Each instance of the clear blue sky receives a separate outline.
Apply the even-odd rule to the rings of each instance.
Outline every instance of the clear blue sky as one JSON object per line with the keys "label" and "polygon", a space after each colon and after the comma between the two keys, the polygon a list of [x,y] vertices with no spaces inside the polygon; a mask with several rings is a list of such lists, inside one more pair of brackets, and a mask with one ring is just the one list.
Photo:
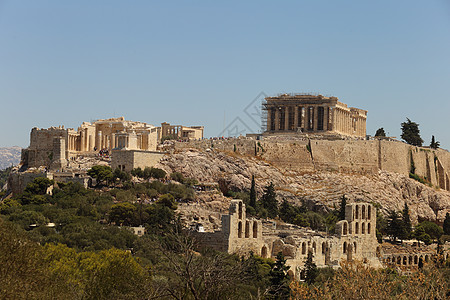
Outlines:
{"label": "clear blue sky", "polygon": [[[205,125],[205,136],[217,136],[227,127],[259,129],[245,109],[261,92],[271,96],[281,92],[310,92],[335,96],[348,105],[368,110],[367,132],[372,134],[381,126],[392,136],[400,137],[400,125],[407,117],[420,124],[421,135],[427,146],[433,133],[444,148],[450,149],[449,117],[450,105],[450,1],[399,1],[197,1],[0,1],[0,146],[28,146],[30,128],[57,126],[76,127],[83,121],[119,116],[156,125],[164,121],[187,125]],[[250,110],[258,108],[252,103]],[[234,119],[237,125],[230,124]]]}

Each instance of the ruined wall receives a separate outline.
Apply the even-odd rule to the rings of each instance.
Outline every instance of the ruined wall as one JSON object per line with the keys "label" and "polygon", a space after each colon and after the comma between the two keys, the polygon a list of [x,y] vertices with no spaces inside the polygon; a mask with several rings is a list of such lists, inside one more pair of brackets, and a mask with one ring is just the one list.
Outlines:
{"label": "ruined wall", "polygon": [[41,172],[35,171],[37,172],[23,172],[21,173],[17,172],[13,172],[9,175],[7,184],[8,186],[8,190],[12,192],[13,195],[17,195],[23,192],[28,184],[29,183],[33,182],[34,179],[40,177],[44,177],[46,178],[53,179],[53,175],[50,173]]}

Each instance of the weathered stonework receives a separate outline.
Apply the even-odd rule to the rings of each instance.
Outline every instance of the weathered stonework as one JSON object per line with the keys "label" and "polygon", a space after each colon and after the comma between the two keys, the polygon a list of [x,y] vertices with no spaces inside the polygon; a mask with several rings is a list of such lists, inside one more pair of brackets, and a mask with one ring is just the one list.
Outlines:
{"label": "weathered stonework", "polygon": [[155,165],[165,154],[161,152],[152,151],[132,150],[113,150],[112,152],[111,167],[114,169],[119,168],[120,170],[129,172],[133,169],[138,167],[142,169],[146,167],[151,167]]}
{"label": "weathered stonework", "polygon": [[366,127],[367,111],[361,109],[350,107],[343,103],[338,101],[338,97],[325,97],[321,95],[287,94],[282,94],[276,97],[267,97],[263,103],[264,109],[264,114],[267,118],[267,123],[265,135],[278,134],[315,133],[331,133],[361,137],[366,137]]}

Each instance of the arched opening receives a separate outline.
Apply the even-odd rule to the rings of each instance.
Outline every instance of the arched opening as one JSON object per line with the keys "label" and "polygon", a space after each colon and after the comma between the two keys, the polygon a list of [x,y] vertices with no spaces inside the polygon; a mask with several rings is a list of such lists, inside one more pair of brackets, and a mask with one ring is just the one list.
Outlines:
{"label": "arched opening", "polygon": [[242,236],[242,223],[243,222],[239,221],[238,226],[238,238],[241,238]]}
{"label": "arched opening", "polygon": [[400,266],[401,262],[401,258],[399,255],[397,258],[397,264],[399,264]]}
{"label": "arched opening", "polygon": [[429,262],[429,256],[427,255],[425,255],[425,262]]}
{"label": "arched opening", "polygon": [[418,255],[414,256],[414,264],[418,264],[418,256],[416,256]]}
{"label": "arched opening", "polygon": [[408,264],[411,265],[412,265],[413,261],[413,257],[411,256],[409,256],[408,260]]}
{"label": "arched opening", "polygon": [[371,205],[368,205],[368,210],[367,215],[368,213],[368,218],[370,221],[371,217]]}
{"label": "arched opening", "polygon": [[294,272],[291,270],[290,269],[287,273],[288,277],[292,279],[294,278]]}
{"label": "arched opening", "polygon": [[386,260],[386,263],[390,263],[391,259],[389,256]]}
{"label": "arched opening", "polygon": [[407,258],[405,255],[403,258],[403,265],[406,265],[407,263]]}
{"label": "arched opening", "polygon": [[362,207],[362,219],[365,219],[366,217],[366,213],[365,215],[366,211],[365,206],[364,204]]}
{"label": "arched opening", "polygon": [[263,258],[267,258],[267,247],[265,246],[263,246],[261,251],[261,255]]}
{"label": "arched opening", "polygon": [[371,227],[369,222],[367,225],[367,234],[371,234]]}
{"label": "arched opening", "polygon": [[242,204],[242,200],[241,202],[240,200],[238,209],[239,211],[239,219],[242,219],[242,216],[243,212],[242,214],[243,209]]}
{"label": "arched opening", "polygon": [[249,232],[250,228],[249,221],[246,221],[245,230],[245,238],[249,238]]}
{"label": "arched opening", "polygon": [[343,225],[343,230],[342,234],[345,235],[349,234],[348,233],[348,226],[347,222],[344,222]]}
{"label": "arched opening", "polygon": [[302,244],[302,255],[305,255],[306,253],[306,244],[304,241]]}
{"label": "arched opening", "polygon": [[313,250],[313,253],[316,253],[316,242],[313,242],[312,246]]}
{"label": "arched opening", "polygon": [[359,219],[359,207],[357,204],[355,207],[355,218],[358,219]]}
{"label": "arched opening", "polygon": [[359,234],[359,224],[357,221],[355,224],[355,234]]}
{"label": "arched opening", "polygon": [[325,254],[326,252],[326,244],[324,241],[322,244],[322,254]]}
{"label": "arched opening", "polygon": [[361,234],[365,234],[365,223],[362,223],[361,226]]}
{"label": "arched opening", "polygon": [[253,224],[253,238],[257,238],[258,234],[258,225],[257,221],[254,221]]}
{"label": "arched opening", "polygon": [[354,253],[356,253],[357,249],[357,244],[355,241],[353,245],[354,251],[353,249]]}
{"label": "arched opening", "polygon": [[347,253],[347,242],[344,242],[343,245],[343,252],[344,254]]}

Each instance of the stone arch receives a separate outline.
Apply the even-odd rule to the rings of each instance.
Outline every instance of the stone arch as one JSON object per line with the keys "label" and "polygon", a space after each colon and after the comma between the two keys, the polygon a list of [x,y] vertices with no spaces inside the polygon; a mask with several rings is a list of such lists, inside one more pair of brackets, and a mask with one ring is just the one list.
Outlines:
{"label": "stone arch", "polygon": [[261,252],[261,256],[264,258],[267,258],[268,251],[266,246],[264,245],[262,248]]}
{"label": "stone arch", "polygon": [[414,257],[414,264],[418,264],[418,257],[416,254]]}
{"label": "stone arch", "polygon": [[322,244],[322,254],[325,254],[326,252],[326,244],[324,241]]}
{"label": "stone arch", "polygon": [[371,205],[368,205],[367,214],[368,220],[372,219],[371,218]]}
{"label": "stone arch", "polygon": [[366,210],[365,205],[362,205],[362,211],[361,215],[362,219],[366,219]]}
{"label": "stone arch", "polygon": [[312,245],[313,251],[313,253],[316,253],[316,242],[314,241]]}
{"label": "stone arch", "polygon": [[400,265],[401,263],[401,256],[398,256],[396,262],[397,260],[397,264]]}
{"label": "stone arch", "polygon": [[342,233],[343,235],[347,235],[348,233],[348,226],[347,222],[344,222],[343,225]]}
{"label": "stone arch", "polygon": [[250,226],[249,221],[246,221],[245,226],[245,238],[249,238],[249,234],[250,228],[249,228]]}
{"label": "stone arch", "polygon": [[305,255],[306,253],[306,244],[304,241],[302,244],[302,255]]}
{"label": "stone arch", "polygon": [[413,264],[413,257],[411,256],[409,256],[408,260],[408,264],[411,265]]}
{"label": "stone arch", "polygon": [[371,234],[371,227],[370,223],[367,223],[367,234]]}
{"label": "stone arch", "polygon": [[258,224],[256,220],[253,222],[253,238],[257,238],[258,236]]}
{"label": "stone arch", "polygon": [[243,212],[243,208],[242,201],[240,201],[238,206],[239,218],[240,219],[242,219]]}
{"label": "stone arch", "polygon": [[242,236],[242,223],[243,222],[239,221],[238,226],[238,238],[241,238]]}
{"label": "stone arch", "polygon": [[358,219],[359,219],[359,205],[355,205],[355,218]]}
{"label": "stone arch", "polygon": [[355,222],[355,234],[359,234],[359,223],[357,222]]}
{"label": "stone arch", "polygon": [[361,223],[361,234],[365,234],[365,223]]}
{"label": "stone arch", "polygon": [[353,244],[353,252],[356,253],[357,251],[357,244],[355,241]]}
{"label": "stone arch", "polygon": [[347,242],[344,242],[343,245],[343,254],[347,253]]}
{"label": "stone arch", "polygon": [[403,256],[403,265],[406,265],[407,263],[407,257],[405,256]]}

